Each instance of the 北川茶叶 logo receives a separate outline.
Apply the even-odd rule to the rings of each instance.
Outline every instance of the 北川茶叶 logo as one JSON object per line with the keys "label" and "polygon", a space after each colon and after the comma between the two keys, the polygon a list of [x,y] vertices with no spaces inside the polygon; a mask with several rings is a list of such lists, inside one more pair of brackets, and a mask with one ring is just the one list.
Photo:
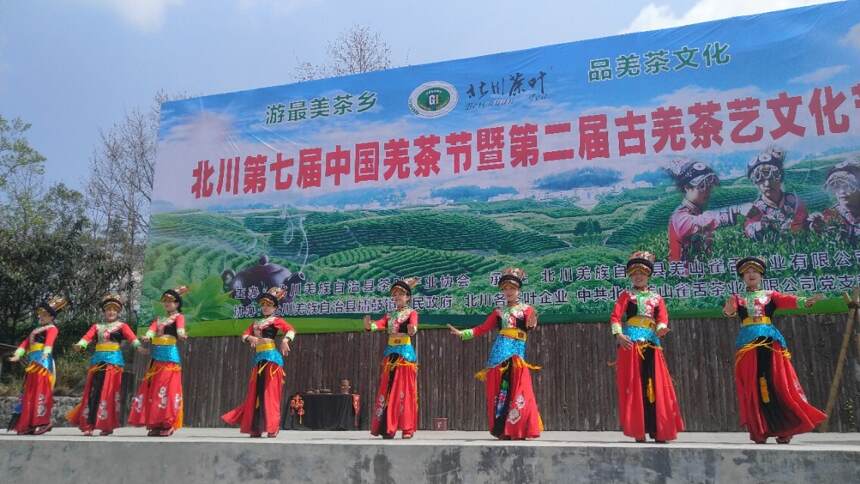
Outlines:
{"label": "\u5317\u5ddd\u8336\u53f6 logo", "polygon": [[456,89],[452,84],[442,81],[431,81],[422,84],[412,91],[408,102],[410,110],[418,116],[426,118],[434,118],[443,116],[451,111],[456,107],[459,97]]}

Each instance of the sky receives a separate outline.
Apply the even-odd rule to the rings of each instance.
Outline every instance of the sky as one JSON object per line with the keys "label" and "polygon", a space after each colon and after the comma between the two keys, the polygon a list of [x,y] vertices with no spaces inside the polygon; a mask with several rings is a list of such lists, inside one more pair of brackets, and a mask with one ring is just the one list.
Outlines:
{"label": "sky", "polygon": [[638,31],[649,30],[825,2],[794,0],[658,0],[654,2],[632,0],[559,2],[539,0],[452,1],[414,2],[407,1],[251,0],[0,0],[0,115],[7,118],[20,117],[33,125],[26,137],[46,158],[46,179],[82,189],[86,181],[90,158],[99,141],[100,131],[108,130],[131,109],[149,109],[156,91],[205,95],[292,83],[296,65],[301,61],[324,62],[326,44],[354,24],[368,25],[391,45],[393,64],[400,66],[443,61]]}

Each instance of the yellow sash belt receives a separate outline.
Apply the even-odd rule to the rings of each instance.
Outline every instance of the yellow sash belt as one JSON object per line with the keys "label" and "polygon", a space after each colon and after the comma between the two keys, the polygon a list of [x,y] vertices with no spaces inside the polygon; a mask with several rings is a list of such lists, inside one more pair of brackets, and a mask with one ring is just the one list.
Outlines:
{"label": "yellow sash belt", "polygon": [[628,319],[627,322],[628,325],[652,330],[656,330],[656,324],[653,318],[642,316],[633,316]]}
{"label": "yellow sash belt", "polygon": [[388,336],[388,345],[393,346],[404,345],[411,344],[411,336]]}
{"label": "yellow sash belt", "polygon": [[760,324],[772,324],[770,317],[766,316],[760,316],[758,317],[747,317],[742,320],[742,326],[746,326]]}
{"label": "yellow sash belt", "polygon": [[153,345],[166,346],[176,345],[176,338],[171,335],[163,335],[155,337],[152,341]]}
{"label": "yellow sash belt", "polygon": [[111,342],[109,343],[98,343],[96,346],[96,351],[104,352],[115,351],[119,351],[120,347],[120,343]]}
{"label": "yellow sash belt", "polygon": [[256,347],[256,352],[259,353],[275,349],[275,344],[272,342],[266,342],[268,343],[258,344]]}
{"label": "yellow sash belt", "polygon": [[527,336],[526,332],[517,328],[505,328],[500,330],[500,334],[509,338],[516,339],[522,341],[527,341]]}

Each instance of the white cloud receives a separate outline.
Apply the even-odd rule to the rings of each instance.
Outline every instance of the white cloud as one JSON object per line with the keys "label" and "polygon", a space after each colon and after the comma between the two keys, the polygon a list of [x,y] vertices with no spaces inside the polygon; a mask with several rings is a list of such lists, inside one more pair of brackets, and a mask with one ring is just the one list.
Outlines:
{"label": "white cloud", "polygon": [[845,71],[850,66],[846,65],[836,65],[834,66],[824,67],[803,75],[795,77],[788,81],[792,83],[800,83],[811,84],[820,83],[828,80]]}
{"label": "white cloud", "polygon": [[166,14],[169,8],[182,5],[185,0],[84,0],[85,2],[93,5],[111,10],[127,22],[142,31],[156,31],[163,25]]}
{"label": "white cloud", "polygon": [[854,25],[846,35],[841,39],[840,44],[860,49],[860,23]]}
{"label": "white cloud", "polygon": [[651,3],[642,8],[637,16],[622,33],[626,33],[661,29],[743,15],[748,15],[791,8],[832,2],[832,0],[759,0],[755,1],[743,0],[700,0],[688,10],[681,14],[676,14],[670,6]]}

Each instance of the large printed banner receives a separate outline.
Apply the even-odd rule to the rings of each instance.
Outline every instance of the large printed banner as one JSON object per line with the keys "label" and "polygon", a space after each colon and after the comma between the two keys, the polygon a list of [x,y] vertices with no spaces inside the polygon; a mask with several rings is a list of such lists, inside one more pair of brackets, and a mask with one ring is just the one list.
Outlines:
{"label": "large printed banner", "polygon": [[[276,284],[289,292],[280,310],[304,331],[356,330],[363,313],[378,314],[392,308],[387,292],[397,277],[418,276],[422,280],[413,301],[425,322],[470,324],[502,302],[495,285],[504,266],[520,266],[529,274],[522,299],[538,308],[543,322],[605,321],[619,291],[628,286],[623,266],[632,250],[648,249],[658,256],[652,286],[667,298],[672,317],[717,315],[726,295],[741,288],[733,263],[746,255],[763,255],[770,264],[764,286],[782,291],[836,295],[858,284],[860,221],[860,3],[848,2],[372,73],[210,96],[163,105],[150,238],[144,279],[145,317],[158,313],[160,292],[182,283],[191,287],[184,306],[195,335],[233,334],[260,313],[254,298]],[[842,303],[833,297],[815,310],[836,311]]]}

